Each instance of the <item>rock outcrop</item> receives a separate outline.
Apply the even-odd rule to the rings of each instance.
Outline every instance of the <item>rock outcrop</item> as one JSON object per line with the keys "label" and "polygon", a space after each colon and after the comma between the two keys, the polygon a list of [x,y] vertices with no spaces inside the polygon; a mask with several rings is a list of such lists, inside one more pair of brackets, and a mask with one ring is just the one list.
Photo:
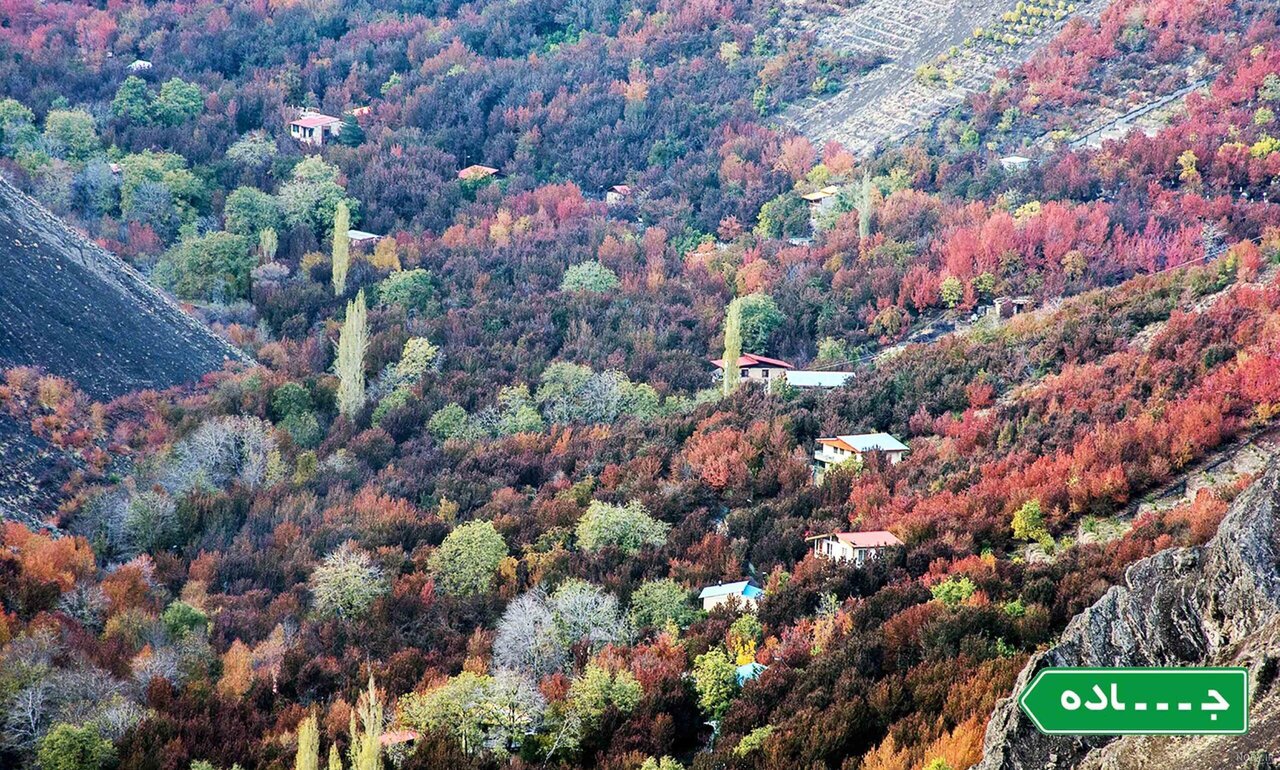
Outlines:
{"label": "rock outcrop", "polygon": [[1040,669],[1052,666],[1149,666],[1238,665],[1250,668],[1251,730],[1246,736],[1081,738],[1042,735],[1011,698],[1000,702],[989,723],[979,770],[1045,770],[1049,768],[1167,769],[1243,768],[1280,749],[1280,698],[1271,694],[1280,653],[1280,465],[1274,459],[1261,477],[1234,501],[1214,538],[1203,547],[1170,549],[1131,565],[1123,581],[1068,625],[1056,646],[1032,658],[1014,686],[1018,694]]}

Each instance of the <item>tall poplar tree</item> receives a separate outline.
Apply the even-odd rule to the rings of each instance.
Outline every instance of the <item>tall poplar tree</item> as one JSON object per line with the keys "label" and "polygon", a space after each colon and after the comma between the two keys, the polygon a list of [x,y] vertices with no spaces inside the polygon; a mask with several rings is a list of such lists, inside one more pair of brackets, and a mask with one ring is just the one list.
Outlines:
{"label": "tall poplar tree", "polygon": [[354,418],[364,406],[365,396],[364,356],[368,346],[367,309],[364,294],[362,289],[347,306],[346,314],[337,345],[336,372],[339,378],[338,403],[340,413],[349,418]]}
{"label": "tall poplar tree", "polygon": [[348,232],[350,228],[350,214],[349,209],[345,201],[340,201],[337,206],[334,218],[334,223],[332,243],[332,277],[335,296],[342,296],[345,292],[348,273],[350,265],[350,240]]}
{"label": "tall poplar tree", "polygon": [[723,381],[723,393],[728,396],[735,390],[739,382],[740,374],[738,360],[742,352],[742,332],[741,325],[742,319],[741,302],[737,298],[728,305],[724,324]]}

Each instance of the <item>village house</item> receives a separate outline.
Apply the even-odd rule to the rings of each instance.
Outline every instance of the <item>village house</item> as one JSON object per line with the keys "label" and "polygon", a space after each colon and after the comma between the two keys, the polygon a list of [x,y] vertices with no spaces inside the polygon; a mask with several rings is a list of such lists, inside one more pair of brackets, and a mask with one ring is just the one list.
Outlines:
{"label": "village house", "polygon": [[342,122],[339,118],[316,112],[303,112],[301,117],[293,121],[289,125],[291,137],[301,143],[316,147],[322,147],[327,139],[338,136],[341,130]]}
{"label": "village house", "polygon": [[497,176],[500,171],[496,168],[477,164],[473,164],[461,170],[457,174],[457,178],[463,181],[476,182]]}
{"label": "village house", "polygon": [[785,380],[788,385],[801,389],[810,389],[815,388],[828,389],[842,386],[853,376],[854,372],[836,371],[802,370],[785,371]]}
{"label": "village house", "polygon": [[632,192],[629,185],[613,185],[606,193],[605,197],[607,205],[616,205],[631,197]]}
{"label": "village house", "polygon": [[[745,353],[738,358],[739,376],[740,381],[768,382],[773,379],[780,379],[790,370],[794,368],[791,364],[781,360],[753,354]],[[710,362],[722,372],[725,368],[725,363],[723,359],[714,359]]]}
{"label": "village house", "polygon": [[751,584],[749,580],[717,584],[703,588],[699,595],[704,611],[710,611],[735,597],[740,608],[754,610],[758,600],[764,593],[763,589]]}
{"label": "village house", "polygon": [[806,541],[812,543],[815,556],[840,562],[851,562],[860,567],[870,560],[877,557],[884,548],[904,546],[898,538],[888,531],[871,531],[869,532],[841,532],[807,537]]}
{"label": "village house", "polygon": [[355,229],[348,229],[347,234],[350,243],[354,246],[371,246],[377,243],[383,236]]}
{"label": "village house", "polygon": [[151,61],[139,59],[130,63],[127,67],[128,72],[135,74],[151,70],[153,66]]}
{"label": "village house", "polygon": [[1028,167],[1032,161],[1024,156],[1012,155],[1001,158],[999,162],[1003,170],[1007,172],[1018,172]]}
{"label": "village house", "polygon": [[820,478],[823,473],[852,459],[863,460],[865,455],[870,452],[883,452],[890,464],[900,463],[909,448],[891,434],[877,433],[825,437],[817,439],[818,447],[814,454],[815,464],[815,474]]}

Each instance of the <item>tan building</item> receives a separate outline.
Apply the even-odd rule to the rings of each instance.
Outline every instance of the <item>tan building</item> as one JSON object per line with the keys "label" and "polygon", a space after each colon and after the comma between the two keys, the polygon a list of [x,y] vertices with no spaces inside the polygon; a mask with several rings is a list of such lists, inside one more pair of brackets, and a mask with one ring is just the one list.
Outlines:
{"label": "tan building", "polygon": [[628,185],[613,185],[606,193],[605,197],[607,205],[616,205],[631,197],[632,191]]}
{"label": "tan building", "polygon": [[478,164],[474,164],[459,171],[457,174],[458,179],[465,181],[479,181],[499,175],[499,169]]}
{"label": "tan building", "polygon": [[866,454],[872,452],[883,452],[890,464],[896,464],[902,461],[909,448],[892,435],[885,433],[868,433],[870,434],[842,435],[819,438],[817,442],[818,446],[814,454],[815,472],[820,478],[821,474],[852,459],[863,460]]}
{"label": "tan building", "polygon": [[[752,354],[744,353],[738,358],[739,378],[741,382],[753,381],[766,383],[773,379],[781,379],[786,372],[794,368],[790,363],[780,360]],[[713,359],[711,363],[723,372],[725,366],[724,359]]]}
{"label": "tan building", "polygon": [[871,531],[869,532],[849,532],[833,533],[808,537],[806,541],[812,543],[815,556],[842,562],[849,562],[861,567],[870,560],[878,557],[881,551],[886,548],[903,546],[902,541],[888,531]]}

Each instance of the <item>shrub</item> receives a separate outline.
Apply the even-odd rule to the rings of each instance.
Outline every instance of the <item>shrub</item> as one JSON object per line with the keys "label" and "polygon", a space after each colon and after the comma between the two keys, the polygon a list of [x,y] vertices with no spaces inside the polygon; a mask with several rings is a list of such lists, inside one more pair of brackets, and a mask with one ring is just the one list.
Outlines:
{"label": "shrub", "polygon": [[156,265],[153,277],[157,284],[171,291],[180,298],[224,302],[248,297],[250,285],[250,272],[257,263],[250,249],[251,243],[246,237],[224,232],[216,232],[184,241],[165,252]]}
{"label": "shrub", "polygon": [[487,591],[502,559],[508,554],[506,543],[490,521],[474,521],[459,526],[449,534],[431,558],[429,567],[437,585],[447,593],[462,596],[474,595]]}
{"label": "shrub", "polygon": [[620,285],[620,281],[615,273],[607,267],[597,261],[588,261],[571,266],[566,270],[560,287],[562,291],[578,293],[582,292],[605,293],[615,291]]}
{"label": "shrub", "polygon": [[636,555],[647,546],[662,546],[671,525],[652,519],[642,504],[635,500],[622,507],[599,501],[593,501],[577,525],[576,534],[580,546],[587,551],[597,551],[607,547],[613,547],[628,555]]}

